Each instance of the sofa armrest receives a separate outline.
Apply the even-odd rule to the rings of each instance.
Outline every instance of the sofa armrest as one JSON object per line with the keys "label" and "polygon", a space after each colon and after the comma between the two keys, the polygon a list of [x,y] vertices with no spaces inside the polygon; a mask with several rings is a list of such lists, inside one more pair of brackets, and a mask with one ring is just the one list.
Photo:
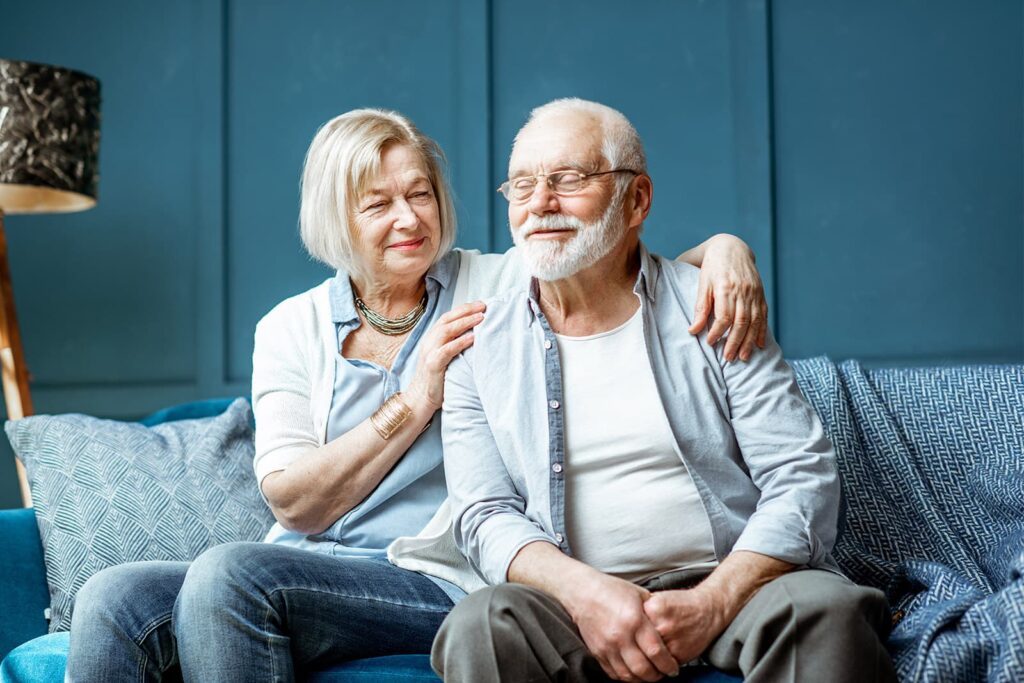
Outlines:
{"label": "sofa armrest", "polygon": [[0,510],[0,538],[4,546],[0,554],[0,660],[16,646],[47,633],[47,624],[43,611],[50,605],[41,543],[33,508],[29,509]]}

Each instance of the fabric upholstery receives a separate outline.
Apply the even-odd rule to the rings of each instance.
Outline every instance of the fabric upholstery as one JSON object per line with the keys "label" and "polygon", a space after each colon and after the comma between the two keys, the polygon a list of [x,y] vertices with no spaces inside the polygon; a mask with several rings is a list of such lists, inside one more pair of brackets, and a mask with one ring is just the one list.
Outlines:
{"label": "fabric upholstery", "polygon": [[4,541],[4,552],[0,554],[0,659],[19,644],[45,633],[47,627],[44,615],[49,599],[46,586],[42,550],[33,509],[0,510],[0,536]]}
{"label": "fabric upholstery", "polygon": [[147,426],[151,426],[186,419],[196,419],[218,415],[224,412],[237,398],[214,398],[185,403],[161,409],[143,418],[140,423]]}
{"label": "fabric upholstery", "polygon": [[[307,683],[379,683],[384,680],[390,683],[439,683],[440,679],[431,670],[428,655],[401,655],[353,661],[324,671],[314,673],[305,679]],[[63,682],[69,643],[69,633],[63,632],[40,637],[14,650],[0,665],[0,683],[59,683]],[[686,670],[675,680],[679,683],[735,683],[739,679],[702,667]]]}
{"label": "fabric upholstery", "polygon": [[16,453],[26,467],[43,545],[51,602],[51,633],[69,628],[73,595],[91,575],[108,566],[139,560],[192,560],[208,547],[230,541],[262,539],[273,518],[258,492],[252,471],[253,441],[251,411],[245,399],[238,399],[220,416],[194,420],[182,420],[152,427],[78,415],[36,416],[6,423],[5,428]]}
{"label": "fabric upholstery", "polygon": [[42,636],[28,642],[13,650],[0,664],[0,683],[60,683],[64,680],[70,635],[67,631]]}
{"label": "fabric upholstery", "polygon": [[846,524],[833,555],[853,581],[886,589],[897,624],[888,642],[900,679],[927,682],[1024,681],[1024,366],[979,366],[952,368],[878,370],[869,374],[852,360],[837,366],[823,358],[793,363],[801,387],[818,412],[836,448],[846,504]]}

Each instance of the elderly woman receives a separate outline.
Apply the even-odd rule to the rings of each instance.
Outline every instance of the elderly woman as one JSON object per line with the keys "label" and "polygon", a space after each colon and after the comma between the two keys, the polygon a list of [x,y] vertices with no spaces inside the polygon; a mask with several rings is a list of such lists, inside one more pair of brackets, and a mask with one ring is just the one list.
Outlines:
{"label": "elderly woman", "polygon": [[[302,185],[301,236],[309,254],[339,270],[335,277],[278,305],[257,325],[253,361],[253,401],[257,424],[255,469],[261,490],[278,521],[264,543],[230,543],[210,549],[192,563],[150,562],[113,567],[96,574],[79,592],[74,613],[68,672],[70,681],[157,680],[165,676],[201,681],[280,681],[348,659],[429,651],[436,630],[463,590],[442,578],[402,568],[447,539],[446,494],[437,410],[441,405],[445,370],[450,360],[474,342],[471,331],[486,313],[478,299],[527,282],[514,251],[498,256],[454,250],[455,216],[438,146],[398,113],[358,109],[331,120],[315,136],[306,159]],[[765,302],[750,250],[738,239],[719,235],[680,257],[704,268],[705,310],[692,331],[704,328],[713,304],[718,315],[710,336],[721,336],[736,315],[726,355],[747,358],[764,330]],[[595,175],[589,182],[610,182],[610,176]]]}

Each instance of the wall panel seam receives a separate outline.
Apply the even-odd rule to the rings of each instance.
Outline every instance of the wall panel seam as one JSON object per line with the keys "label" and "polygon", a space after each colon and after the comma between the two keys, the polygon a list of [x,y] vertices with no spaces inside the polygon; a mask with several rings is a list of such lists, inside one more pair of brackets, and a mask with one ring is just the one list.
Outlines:
{"label": "wall panel seam", "polygon": [[776,155],[775,132],[775,67],[774,52],[775,40],[773,22],[773,0],[765,0],[765,26],[766,94],[768,165],[768,212],[770,252],[768,256],[772,265],[771,271],[772,295],[769,305],[770,310],[769,317],[774,335],[778,343],[782,345],[783,333],[780,324],[782,318],[780,308],[780,279],[778,253],[778,217],[776,207]]}
{"label": "wall panel seam", "polygon": [[221,0],[220,5],[221,29],[221,52],[220,56],[221,90],[221,186],[222,193],[220,231],[221,251],[219,281],[219,291],[221,315],[220,325],[221,335],[221,345],[219,352],[221,363],[217,381],[222,385],[230,382],[229,372],[230,364],[230,343],[228,306],[230,241],[229,236],[229,162],[230,66],[229,62],[230,54],[229,0]]}

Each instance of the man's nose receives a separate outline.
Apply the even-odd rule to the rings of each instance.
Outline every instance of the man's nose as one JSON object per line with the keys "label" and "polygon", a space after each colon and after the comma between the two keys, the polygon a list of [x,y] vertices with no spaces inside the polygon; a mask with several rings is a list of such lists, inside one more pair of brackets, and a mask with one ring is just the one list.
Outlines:
{"label": "man's nose", "polygon": [[546,176],[538,179],[533,192],[527,202],[527,209],[530,213],[541,215],[559,211],[558,196],[550,187]]}

